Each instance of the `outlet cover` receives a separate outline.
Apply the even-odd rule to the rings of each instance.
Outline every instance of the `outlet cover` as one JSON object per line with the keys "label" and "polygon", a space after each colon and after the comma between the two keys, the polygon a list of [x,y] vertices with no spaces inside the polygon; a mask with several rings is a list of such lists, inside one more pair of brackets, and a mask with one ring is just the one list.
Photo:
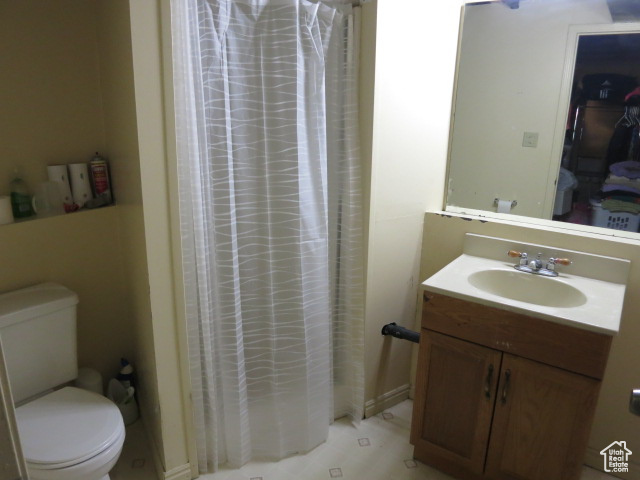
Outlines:
{"label": "outlet cover", "polygon": [[536,132],[524,132],[522,146],[525,147],[536,148],[538,143],[538,138],[539,134]]}

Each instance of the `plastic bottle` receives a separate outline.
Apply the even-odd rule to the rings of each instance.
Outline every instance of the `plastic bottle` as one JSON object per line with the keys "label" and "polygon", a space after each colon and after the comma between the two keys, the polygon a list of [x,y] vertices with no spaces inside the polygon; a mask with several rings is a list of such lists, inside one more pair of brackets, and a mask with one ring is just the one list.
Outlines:
{"label": "plastic bottle", "polygon": [[90,175],[94,197],[103,199],[105,203],[103,204],[108,204],[112,203],[113,199],[111,188],[111,184],[108,165],[107,161],[96,152],[95,156],[91,160],[89,164]]}
{"label": "plastic bottle", "polygon": [[12,209],[14,218],[23,218],[31,216],[34,213],[32,207],[31,198],[26,183],[21,179],[17,167],[14,171],[14,177],[10,184],[10,192]]}
{"label": "plastic bottle", "polygon": [[121,369],[119,373],[116,378],[123,385],[125,389],[129,387],[133,386],[133,368],[130,364],[126,359],[122,358],[121,361]]}

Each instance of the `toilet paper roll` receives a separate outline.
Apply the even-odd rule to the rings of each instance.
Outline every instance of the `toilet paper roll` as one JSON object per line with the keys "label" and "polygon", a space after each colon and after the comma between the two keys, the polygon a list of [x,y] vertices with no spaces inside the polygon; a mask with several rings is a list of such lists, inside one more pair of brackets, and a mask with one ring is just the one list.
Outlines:
{"label": "toilet paper roll", "polygon": [[87,201],[93,198],[90,185],[88,173],[88,165],[84,163],[80,163],[76,164],[71,164],[68,166],[69,170],[69,176],[71,185],[71,189],[74,202],[80,207],[83,207]]}
{"label": "toilet paper roll", "polygon": [[8,224],[14,222],[13,212],[12,211],[11,200],[10,196],[0,196],[0,225]]}
{"label": "toilet paper roll", "polygon": [[73,199],[70,186],[68,170],[66,165],[53,165],[47,167],[48,179],[58,183],[63,203],[69,205],[73,204]]}
{"label": "toilet paper roll", "polygon": [[78,369],[78,373],[77,377],[74,382],[76,387],[87,390],[92,391],[100,395],[104,395],[103,390],[103,382],[101,374],[97,371],[93,369],[84,367]]}
{"label": "toilet paper roll", "polygon": [[511,213],[512,204],[512,200],[498,200],[497,213]]}

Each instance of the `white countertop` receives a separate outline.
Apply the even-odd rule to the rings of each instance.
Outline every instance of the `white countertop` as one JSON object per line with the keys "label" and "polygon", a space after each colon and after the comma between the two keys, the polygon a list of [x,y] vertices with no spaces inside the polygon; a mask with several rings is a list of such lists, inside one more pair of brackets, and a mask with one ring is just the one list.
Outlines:
{"label": "white countertop", "polygon": [[463,254],[421,284],[424,290],[484,305],[514,312],[578,328],[611,335],[617,333],[619,329],[626,284],[613,281],[603,280],[561,272],[558,277],[550,278],[534,275],[542,281],[559,282],[568,284],[583,293],[586,299],[581,305],[568,307],[548,306],[516,300],[490,293],[475,286],[469,281],[469,276],[475,272],[491,270],[502,270],[520,275],[535,276],[531,273],[519,272],[512,267],[516,262],[508,258],[504,261],[467,254]]}

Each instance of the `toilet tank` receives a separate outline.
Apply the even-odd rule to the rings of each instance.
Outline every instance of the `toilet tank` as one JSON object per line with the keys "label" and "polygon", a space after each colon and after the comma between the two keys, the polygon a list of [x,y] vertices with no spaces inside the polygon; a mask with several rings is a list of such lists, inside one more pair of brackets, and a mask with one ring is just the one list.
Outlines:
{"label": "toilet tank", "polygon": [[77,376],[76,315],[77,295],[66,287],[53,283],[44,283],[0,295],[0,336],[13,397],[14,403],[18,402],[72,380]]}

